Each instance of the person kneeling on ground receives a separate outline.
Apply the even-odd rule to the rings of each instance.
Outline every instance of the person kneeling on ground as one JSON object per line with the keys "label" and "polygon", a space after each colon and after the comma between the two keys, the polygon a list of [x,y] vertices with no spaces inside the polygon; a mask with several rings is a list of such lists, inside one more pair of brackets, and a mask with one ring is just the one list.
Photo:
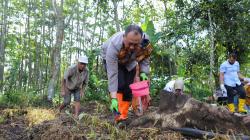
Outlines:
{"label": "person kneeling on ground", "polygon": [[184,82],[183,80],[178,78],[179,79],[169,81],[164,88],[164,90],[170,93],[173,93],[177,95],[181,95],[183,94],[184,86]]}

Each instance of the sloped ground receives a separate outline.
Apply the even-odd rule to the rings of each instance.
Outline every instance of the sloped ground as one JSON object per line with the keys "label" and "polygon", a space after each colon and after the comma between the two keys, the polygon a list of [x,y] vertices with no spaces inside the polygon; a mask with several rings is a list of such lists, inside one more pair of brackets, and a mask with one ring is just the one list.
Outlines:
{"label": "sloped ground", "polygon": [[[118,128],[114,125],[112,115],[106,106],[97,102],[88,102],[83,104],[82,104],[80,120],[74,119],[71,114],[69,108],[63,113],[59,113],[57,109],[28,108],[24,109],[6,109],[2,108],[0,111],[0,140],[18,140],[16,139],[25,140],[59,140],[66,139],[74,140],[97,139],[125,139],[123,140],[132,139],[139,139],[143,140],[148,139],[163,139],[170,140],[181,139],[185,139],[182,135],[169,130],[165,131],[155,128],[131,128],[133,129],[126,128],[122,130]],[[130,111],[130,121],[136,118]],[[154,107],[150,107],[149,111],[154,109]]]}

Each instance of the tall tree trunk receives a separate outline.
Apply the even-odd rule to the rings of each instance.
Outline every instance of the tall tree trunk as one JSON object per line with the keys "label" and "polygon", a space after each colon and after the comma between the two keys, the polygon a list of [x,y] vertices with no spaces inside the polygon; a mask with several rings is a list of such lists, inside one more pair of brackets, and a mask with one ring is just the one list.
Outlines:
{"label": "tall tree trunk", "polygon": [[41,43],[42,41],[41,48],[42,50],[41,49],[41,53],[42,51],[40,60],[40,66],[38,67],[42,68],[41,72],[40,70],[39,73],[38,88],[42,90],[41,92],[43,93],[43,88],[44,90],[43,86],[44,84],[42,85],[44,79],[43,78],[44,76],[43,75],[44,69],[43,64],[44,60],[43,62],[44,58],[44,54],[43,51],[44,53],[43,49],[45,46],[45,0],[42,0],[42,20],[43,18],[42,22],[43,20],[42,25],[42,39]]}
{"label": "tall tree trunk", "polygon": [[[39,65],[40,51],[40,42],[38,45],[38,39],[37,35],[38,37],[37,33],[35,36],[35,41],[34,39],[35,43],[35,48],[36,46],[35,53],[35,57],[34,55],[35,60],[34,67],[34,74],[33,79],[38,79],[39,73],[39,69],[38,71]],[[34,80],[32,87],[36,89],[36,90],[40,89],[38,87],[38,80]]]}
{"label": "tall tree trunk", "polygon": [[85,39],[86,41],[85,37],[84,32],[85,34],[85,25],[86,21],[85,23],[85,17],[84,20],[82,22],[81,37],[82,38],[81,41],[81,47],[84,51],[85,45]]}
{"label": "tall tree trunk", "polygon": [[[67,48],[69,49],[69,55],[68,60],[69,58],[68,62],[71,62],[72,58],[72,49],[71,48]],[[73,46],[73,29],[70,35],[70,45]],[[72,30],[74,27],[74,23],[72,19],[71,26]]]}
{"label": "tall tree trunk", "polygon": [[77,33],[76,31],[77,35],[77,40],[75,41],[77,41],[76,45],[77,43],[77,48],[81,49],[80,36],[79,38],[80,26],[80,21],[79,17],[80,19],[79,12],[79,5],[80,5],[78,1],[77,2],[77,11],[76,9],[77,15]]}
{"label": "tall tree trunk", "polygon": [[19,68],[19,74],[18,78],[19,76],[18,84],[18,88],[15,89],[22,89],[23,81],[22,83],[23,79],[23,74],[25,70],[24,65],[24,60],[25,62],[23,55],[20,61]]}
{"label": "tall tree trunk", "polygon": [[[25,70],[23,67],[24,59],[25,59],[25,55],[20,56],[22,57],[19,64],[18,78],[15,83],[16,83],[15,89],[22,89],[23,83],[22,78],[23,80],[23,74]],[[24,47],[25,45],[25,43],[26,33],[23,38],[22,32],[22,28],[23,28],[21,24],[19,24],[19,33],[20,37],[19,35],[20,41],[20,45],[21,43]],[[24,49],[22,52],[23,54]],[[26,32],[26,27],[25,30]]]}
{"label": "tall tree trunk", "polygon": [[123,10],[122,14],[123,12],[122,19],[123,21],[125,18],[125,2],[126,1],[122,0],[122,12]]}
{"label": "tall tree trunk", "polygon": [[53,62],[52,59],[53,55],[52,57],[53,53],[52,55],[52,49],[54,37],[53,32],[54,34],[54,25],[56,25],[56,22],[53,16],[52,21],[52,26],[49,27],[49,34],[50,38],[49,42],[49,46],[47,50],[46,65],[46,76],[45,83],[48,83],[49,81],[51,70],[50,67],[51,69],[52,65],[53,64],[49,65],[50,64],[49,62],[50,58],[52,63]]}
{"label": "tall tree trunk", "polygon": [[[171,56],[169,56],[169,62],[168,60],[169,70],[169,76],[171,77],[173,75],[172,70],[172,63],[171,65],[172,61]],[[164,73],[161,74],[164,75]]]}
{"label": "tall tree trunk", "polygon": [[[30,12],[32,8],[32,4],[31,0],[28,0],[28,7],[27,11],[28,9],[27,13],[28,11],[27,22],[27,29],[28,41],[24,41],[27,43],[25,43],[26,51],[28,51],[30,47],[31,43],[30,42]],[[28,88],[29,89],[33,81],[32,78],[32,62],[33,64],[32,57],[32,52],[28,53],[27,56],[29,61],[28,62],[28,80],[27,85],[24,85],[25,87],[26,92]],[[25,72],[26,74],[26,71]]]}
{"label": "tall tree trunk", "polygon": [[[164,14],[165,18],[165,27],[169,27],[168,26],[168,22],[167,11],[167,0],[163,0],[165,10]],[[175,61],[173,60],[172,60],[170,54],[169,56],[168,66],[169,70],[169,77],[171,78],[173,74],[172,69],[173,69],[172,66],[172,61]],[[167,28],[165,29],[166,31],[166,33],[168,29]],[[168,43],[167,40],[166,43]],[[163,72],[162,74],[164,74]],[[167,44],[166,45],[167,47]]]}
{"label": "tall tree trunk", "polygon": [[3,91],[4,74],[4,70],[5,54],[5,41],[7,30],[7,12],[8,4],[8,0],[4,0],[3,2],[2,0],[2,7],[4,7],[4,9],[2,15],[1,29],[0,40],[0,92]]}
{"label": "tall tree trunk", "polygon": [[98,0],[97,5],[95,17],[94,20],[95,18],[94,24],[94,28],[91,39],[92,39],[92,41],[90,45],[90,47],[91,51],[94,45],[95,39],[95,35],[96,27],[97,19],[99,12],[99,0]]}
{"label": "tall tree trunk", "polygon": [[[85,26],[86,22],[86,18],[84,18],[86,17],[82,18],[82,31],[81,29],[82,33],[81,31],[82,42],[81,40],[82,45],[82,49],[84,50],[86,46],[85,47],[86,42],[85,44],[86,39],[86,35],[84,34],[86,31],[86,24]],[[88,3],[86,2],[84,6],[84,10],[83,11],[85,12],[83,12],[85,16],[88,7]]]}
{"label": "tall tree trunk", "polygon": [[53,96],[54,98],[55,89],[57,82],[59,74],[60,68],[60,61],[61,57],[60,53],[60,49],[62,45],[64,34],[64,24],[63,9],[63,0],[61,0],[60,7],[57,6],[56,1],[57,0],[52,0],[53,7],[56,17],[56,28],[57,26],[56,35],[56,43],[52,50],[52,57],[53,59],[51,73],[52,71],[52,76],[49,83],[48,90],[48,100],[52,100]]}
{"label": "tall tree trunk", "polygon": [[[32,83],[31,87],[37,91],[39,92],[40,89],[38,84],[39,80],[39,74],[41,70],[40,63],[41,47],[42,37],[38,37],[41,35],[35,34],[35,45],[34,43],[35,48],[34,59],[35,59],[34,66],[33,70]],[[32,10],[35,9],[39,8],[38,7],[37,3],[34,2],[33,4],[34,4],[32,8]],[[40,25],[40,28],[36,28],[35,31],[36,32],[41,32],[42,30],[42,25]],[[35,19],[39,18],[36,14],[34,17]],[[32,59],[32,57],[34,56],[30,55],[30,59]]]}
{"label": "tall tree trunk", "polygon": [[211,92],[214,93],[215,89],[215,85],[213,76],[214,66],[214,50],[215,52],[214,48],[215,50],[214,43],[214,35],[212,22],[211,18],[210,9],[208,10],[209,26],[210,42],[210,69],[209,80],[209,84],[211,87]]}
{"label": "tall tree trunk", "polygon": [[112,0],[112,1],[114,8],[114,20],[116,27],[117,32],[121,31],[120,30],[119,21],[118,12],[117,7],[118,9],[118,2],[120,1],[116,0]]}

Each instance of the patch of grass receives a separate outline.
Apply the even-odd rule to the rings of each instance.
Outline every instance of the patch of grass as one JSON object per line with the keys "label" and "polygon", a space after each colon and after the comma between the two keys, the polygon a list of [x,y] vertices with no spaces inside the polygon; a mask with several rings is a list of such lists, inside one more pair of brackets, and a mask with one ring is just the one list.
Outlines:
{"label": "patch of grass", "polygon": [[99,136],[100,138],[100,135],[107,134],[110,138],[108,139],[124,139],[124,140],[128,139],[129,133],[124,130],[119,129],[114,126],[105,120],[101,120],[98,116],[95,116],[84,113],[83,113],[78,116],[82,116],[78,118],[81,120],[75,120],[79,126],[80,127],[82,126],[80,125],[87,126],[90,128],[92,128],[87,132],[86,133],[88,138],[90,139],[94,139]]}
{"label": "patch of grass", "polygon": [[0,124],[1,124],[5,122],[5,118],[2,116],[0,116]]}
{"label": "patch of grass", "polygon": [[106,112],[107,110],[106,111],[106,107],[107,109],[106,104],[103,104],[96,101],[96,105],[95,112],[98,114],[102,114]]}
{"label": "patch of grass", "polygon": [[28,108],[27,111],[26,119],[28,120],[29,124],[29,125],[33,125],[42,123],[44,121],[52,120],[56,118],[56,115],[54,111],[52,110],[45,109],[35,108]]}
{"label": "patch of grass", "polygon": [[13,108],[15,109],[4,109],[2,112],[3,117],[6,118],[10,118],[16,116],[20,116],[28,113],[27,112],[27,111],[23,109]]}
{"label": "patch of grass", "polygon": [[92,127],[90,133],[87,134],[87,139],[96,139],[97,137],[97,135],[94,129]]}

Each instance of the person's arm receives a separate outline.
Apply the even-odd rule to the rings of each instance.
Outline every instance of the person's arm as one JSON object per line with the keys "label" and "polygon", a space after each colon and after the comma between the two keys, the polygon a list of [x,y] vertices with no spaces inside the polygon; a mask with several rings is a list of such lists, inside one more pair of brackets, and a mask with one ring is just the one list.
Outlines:
{"label": "person's arm", "polygon": [[224,84],[224,73],[222,72],[220,72],[220,88],[222,92],[223,96],[223,97],[227,97],[227,91]]}
{"label": "person's arm", "polygon": [[239,78],[239,79],[244,81],[245,77],[239,72],[237,73]]}
{"label": "person's arm", "polygon": [[149,72],[150,61],[149,58],[147,58],[143,60],[139,63],[140,67],[140,72],[142,72],[148,74]]}
{"label": "person's arm", "polygon": [[61,84],[61,96],[64,96],[65,94],[65,85],[66,81],[63,77],[62,79]]}
{"label": "person's arm", "polygon": [[134,80],[134,82],[139,82],[140,80],[140,68],[138,63],[136,66],[136,72]]}
{"label": "person's arm", "polygon": [[118,50],[116,50],[115,45],[114,47],[112,42],[111,42],[107,49],[106,56],[106,63],[108,79],[108,87],[110,94],[111,98],[116,98],[116,96],[118,88],[118,57],[117,59]]}
{"label": "person's arm", "polygon": [[219,68],[220,74],[219,78],[221,86],[223,83],[223,86],[225,81],[224,80],[224,73],[226,72],[226,68],[225,63],[222,63],[220,66],[220,70]]}
{"label": "person's arm", "polygon": [[67,89],[66,84],[66,80],[72,76],[73,74],[72,70],[73,69],[69,68],[65,71],[64,76],[62,79],[61,84],[61,94],[63,97],[66,93]]}
{"label": "person's arm", "polygon": [[226,68],[223,63],[220,67],[220,78],[219,76],[220,84],[220,88],[222,92],[224,97],[228,96],[227,95],[227,91],[224,84],[225,80],[224,82],[224,73],[226,72]]}
{"label": "person's arm", "polygon": [[110,110],[113,112],[118,112],[118,102],[117,98],[118,82],[118,59],[117,55],[119,50],[114,45],[111,41],[107,49],[106,56],[106,64],[108,80],[108,87],[110,94],[111,99],[111,103]]}
{"label": "person's arm", "polygon": [[87,70],[87,74],[85,79],[80,90],[80,94],[82,97],[85,93],[88,83],[89,79],[89,74]]}
{"label": "person's arm", "polygon": [[168,93],[173,93],[174,91],[174,86],[175,80],[171,80],[173,81],[170,81],[165,85],[164,90],[170,92]]}
{"label": "person's arm", "polygon": [[238,74],[239,79],[243,81],[244,82],[249,83],[250,82],[250,78],[244,77],[239,71]]}
{"label": "person's arm", "polygon": [[224,72],[220,72],[220,78],[219,76],[220,84],[222,84],[224,85]]}
{"label": "person's arm", "polygon": [[246,83],[250,82],[250,78],[244,77],[240,72],[240,66],[238,62],[237,63],[237,74],[240,80],[246,82]]}
{"label": "person's arm", "polygon": [[237,70],[237,74],[239,79],[240,80],[244,81],[244,77],[240,72],[240,66],[238,62],[239,61],[234,62],[236,63]]}
{"label": "person's arm", "polygon": [[144,78],[142,79],[147,80],[148,80],[149,72],[149,68],[150,64],[149,61],[150,63],[149,58],[147,58],[143,60],[139,63],[140,69],[140,76],[144,75],[145,76],[146,74],[146,79]]}
{"label": "person's arm", "polygon": [[[140,73],[145,74],[146,76],[145,78],[147,79],[149,75],[150,59],[150,57],[149,57],[152,51],[152,48],[145,48],[150,50],[147,50],[149,54],[148,54],[147,58],[146,58],[139,63],[140,69]],[[149,45],[150,41],[150,39],[148,35],[144,33],[143,36],[143,37],[141,45],[145,47],[148,45]]]}

